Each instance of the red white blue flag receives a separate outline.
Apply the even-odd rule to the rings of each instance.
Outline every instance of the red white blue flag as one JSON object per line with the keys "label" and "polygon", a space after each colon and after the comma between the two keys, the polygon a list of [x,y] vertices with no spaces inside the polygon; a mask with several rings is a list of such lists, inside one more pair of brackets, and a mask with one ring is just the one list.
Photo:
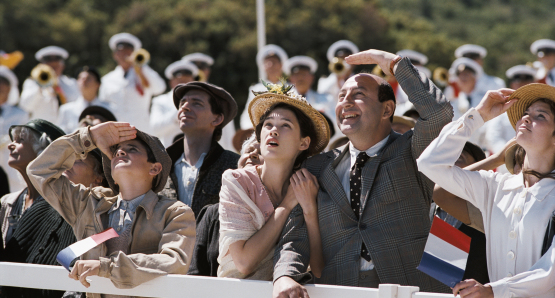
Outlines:
{"label": "red white blue flag", "polygon": [[69,266],[74,259],[82,255],[93,248],[109,239],[114,238],[119,236],[113,228],[110,228],[102,232],[76,242],[59,252],[57,256],[57,261],[69,271],[71,271]]}
{"label": "red white blue flag", "polygon": [[472,239],[457,229],[448,224],[436,216],[434,219],[421,261],[418,269],[448,286],[452,288],[462,280],[465,271],[471,240]]}

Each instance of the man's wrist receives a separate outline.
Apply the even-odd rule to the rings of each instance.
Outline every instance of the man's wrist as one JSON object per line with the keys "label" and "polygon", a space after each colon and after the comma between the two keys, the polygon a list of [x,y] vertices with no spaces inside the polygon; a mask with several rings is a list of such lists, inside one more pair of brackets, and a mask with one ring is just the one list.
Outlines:
{"label": "man's wrist", "polygon": [[396,69],[396,66],[398,63],[403,57],[399,55],[398,55],[391,61],[389,70],[391,75],[394,76],[394,73]]}

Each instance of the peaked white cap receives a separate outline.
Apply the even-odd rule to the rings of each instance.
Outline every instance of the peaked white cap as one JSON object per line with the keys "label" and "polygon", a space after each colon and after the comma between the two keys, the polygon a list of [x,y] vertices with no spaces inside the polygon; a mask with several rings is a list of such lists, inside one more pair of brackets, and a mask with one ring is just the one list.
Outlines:
{"label": "peaked white cap", "polygon": [[520,75],[529,75],[533,77],[535,77],[537,72],[537,70],[533,68],[526,65],[517,65],[510,68],[506,71],[506,77],[510,79],[511,79],[515,76]]}
{"label": "peaked white cap", "polygon": [[428,57],[425,55],[419,52],[413,50],[405,49],[400,51],[399,51],[395,54],[405,57],[406,57],[412,60],[414,60],[418,62],[422,65],[426,65],[428,61]]}
{"label": "peaked white cap", "polygon": [[470,68],[474,70],[476,74],[476,77],[479,78],[483,73],[483,68],[475,61],[469,58],[463,57],[457,59],[453,62],[449,71],[450,76],[454,77],[457,75],[457,71],[461,65],[463,65]]}
{"label": "peaked white cap", "polygon": [[307,56],[296,56],[289,58],[285,63],[284,68],[283,66],[284,71],[287,75],[291,75],[291,70],[296,66],[305,66],[309,68],[311,73],[313,74],[317,71],[318,66],[317,62],[312,58]]}
{"label": "peaked white cap", "polygon": [[122,43],[124,42],[133,45],[134,49],[135,50],[139,49],[143,46],[142,45],[141,41],[135,36],[129,33],[128,33],[122,32],[124,33],[119,33],[112,36],[109,41],[109,46],[112,51],[115,51],[118,43]]}
{"label": "peaked white cap", "polygon": [[485,58],[487,54],[487,50],[483,47],[478,45],[472,44],[466,44],[459,47],[455,50],[455,58],[459,58],[463,57],[463,55],[471,53],[475,53],[479,54],[481,58]]}
{"label": "peaked white cap", "polygon": [[195,52],[197,53],[192,53],[182,57],[182,60],[194,62],[203,62],[211,66],[214,64],[214,59],[208,55],[204,54],[205,53]]}
{"label": "peaked white cap", "polygon": [[43,57],[48,56],[59,56],[63,58],[64,60],[68,58],[69,56],[68,52],[64,49],[60,47],[56,46],[48,46],[43,48],[36,52],[35,57],[37,61],[41,61]]}
{"label": "peaked white cap", "polygon": [[196,65],[192,62],[183,60],[182,60],[177,61],[172,63],[166,68],[164,73],[167,79],[170,80],[174,78],[173,74],[177,71],[182,70],[189,70],[192,74],[193,78],[197,76],[199,71]]}
{"label": "peaked white cap", "polygon": [[0,77],[4,77],[5,78],[9,81],[10,85],[12,88],[15,87],[17,88],[18,84],[18,80],[14,73],[7,67],[2,65],[0,65]]}
{"label": "peaked white cap", "polygon": [[264,59],[269,56],[273,55],[277,55],[281,61],[282,65],[287,61],[288,57],[287,53],[279,46],[272,44],[268,44],[263,47],[257,54],[256,59],[257,64],[259,68],[263,69],[264,65]]}
{"label": "peaked white cap", "polygon": [[352,42],[348,40],[339,40],[331,45],[328,49],[327,54],[327,58],[329,62],[331,62],[335,56],[335,54],[339,49],[343,49],[344,48],[348,49],[354,54],[359,52],[359,48]]}
{"label": "peaked white cap", "polygon": [[531,44],[530,49],[531,53],[535,55],[537,55],[538,51],[541,49],[549,48],[550,49],[555,49],[555,40],[545,39],[539,39],[541,40],[537,40]]}

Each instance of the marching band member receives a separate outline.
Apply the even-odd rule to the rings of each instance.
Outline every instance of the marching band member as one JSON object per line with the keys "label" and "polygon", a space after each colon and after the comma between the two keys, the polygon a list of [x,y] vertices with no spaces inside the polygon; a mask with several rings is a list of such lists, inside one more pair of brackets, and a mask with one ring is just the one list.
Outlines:
{"label": "marching band member", "polygon": [[532,53],[538,57],[538,61],[542,63],[541,71],[538,71],[538,77],[536,77],[540,83],[544,83],[555,87],[555,40],[545,39],[541,39],[536,41],[531,45],[530,49]]}
{"label": "marching band member", "polygon": [[[277,83],[283,74],[283,64],[287,61],[288,57],[287,53],[279,46],[271,44],[267,44],[257,53],[256,60],[259,69],[264,69],[264,71],[262,79],[271,83]],[[253,98],[255,97],[252,91],[256,91],[259,92],[267,90],[261,82],[259,82],[249,87],[248,98],[243,112],[240,119],[240,127],[244,130],[253,128],[248,112],[248,107]]]}
{"label": "marching band member", "polygon": [[152,130],[155,136],[157,136],[165,147],[170,146],[175,136],[182,133],[179,126],[179,122],[176,109],[173,100],[173,89],[179,84],[185,84],[194,81],[194,78],[199,74],[199,70],[196,65],[191,62],[184,60],[179,60],[169,65],[165,70],[165,75],[169,82],[171,89],[170,91],[161,95],[154,97],[152,102],[150,124]]}
{"label": "marching band member", "polygon": [[142,44],[140,40],[132,34],[126,33],[118,33],[110,38],[109,45],[112,51],[114,59],[119,65],[112,71],[102,77],[99,97],[102,100],[109,101],[114,105],[116,116],[121,122],[128,122],[136,126],[136,128],[142,131],[150,132],[149,121],[149,115],[150,101],[153,95],[157,95],[165,91],[166,85],[163,79],[152,69],[146,63],[148,54],[144,53],[134,52],[141,49]]}
{"label": "marching band member", "polygon": [[[487,54],[487,50],[485,48],[478,45],[470,44],[466,44],[456,49],[455,54],[456,58],[466,57],[473,60],[483,67],[483,61]],[[505,82],[500,78],[488,75],[484,72],[480,79],[477,82],[476,88],[478,93],[480,93],[480,99],[471,107],[475,107],[488,90],[495,90],[506,87]]]}
{"label": "marching band member", "polygon": [[211,72],[211,68],[214,63],[214,59],[208,55],[202,53],[196,52],[182,57],[182,60],[186,61],[191,62],[199,69],[199,81],[204,81],[208,82]]}
{"label": "marching band member", "polygon": [[19,106],[23,109],[30,113],[31,120],[39,118],[55,123],[57,119],[59,106],[68,102],[75,101],[80,95],[76,80],[62,74],[65,68],[65,61],[69,55],[65,49],[57,46],[49,46],[39,50],[35,55],[36,60],[41,63],[32,71],[31,78],[25,79],[23,86]]}
{"label": "marching band member", "polygon": [[334,100],[337,100],[340,88],[344,83],[352,74],[352,67],[344,62],[344,58],[352,54],[358,53],[359,51],[358,47],[353,42],[346,40],[339,40],[331,45],[328,49],[327,54],[327,58],[330,63],[330,70],[332,73],[326,78],[320,78],[318,82],[318,87],[317,89],[319,93],[326,93],[331,95]]}

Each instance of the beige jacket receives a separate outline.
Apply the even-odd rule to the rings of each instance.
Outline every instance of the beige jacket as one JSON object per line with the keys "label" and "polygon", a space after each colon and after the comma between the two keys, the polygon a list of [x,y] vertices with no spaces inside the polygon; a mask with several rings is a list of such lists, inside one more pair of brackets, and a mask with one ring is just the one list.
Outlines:
{"label": "beige jacket", "polygon": [[[180,201],[172,200],[149,191],[137,209],[132,228],[132,235],[127,255],[121,252],[114,253],[106,257],[106,245],[102,244],[87,252],[80,259],[101,260],[99,276],[109,278],[117,288],[132,288],[144,282],[166,274],[187,274],[195,242],[195,218],[192,210]],[[81,129],[72,134],[61,137],[54,142],[28,166],[27,172],[32,183],[46,200],[50,203],[73,228],[76,238],[80,240],[103,231],[109,227],[108,211],[117,201],[117,197],[110,188],[96,187],[92,188],[74,184],[61,174],[72,166],[76,158],[84,159],[89,151],[95,148],[87,129]],[[97,293],[91,297],[101,297]]]}

